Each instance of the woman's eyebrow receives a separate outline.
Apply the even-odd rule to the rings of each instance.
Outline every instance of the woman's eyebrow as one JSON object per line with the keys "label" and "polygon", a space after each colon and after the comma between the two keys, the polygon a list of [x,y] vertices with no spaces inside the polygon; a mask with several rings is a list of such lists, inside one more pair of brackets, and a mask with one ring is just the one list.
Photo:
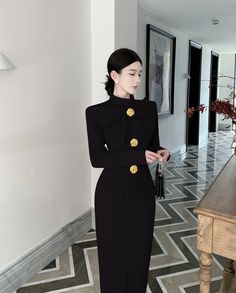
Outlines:
{"label": "woman's eyebrow", "polygon": [[[136,72],[139,70],[134,69],[130,69],[127,71],[132,71]],[[138,72],[142,72],[142,70],[141,70]]]}

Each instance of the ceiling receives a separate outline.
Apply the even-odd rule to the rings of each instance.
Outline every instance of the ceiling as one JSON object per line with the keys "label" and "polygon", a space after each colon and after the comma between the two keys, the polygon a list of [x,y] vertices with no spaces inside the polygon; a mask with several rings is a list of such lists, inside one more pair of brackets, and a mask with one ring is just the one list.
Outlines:
{"label": "ceiling", "polygon": [[[203,45],[204,44],[221,53],[236,53],[236,0],[138,0],[139,6],[144,9],[150,12],[161,20],[173,27],[187,34],[190,39]],[[218,19],[220,22],[216,25],[211,24],[213,19]]]}

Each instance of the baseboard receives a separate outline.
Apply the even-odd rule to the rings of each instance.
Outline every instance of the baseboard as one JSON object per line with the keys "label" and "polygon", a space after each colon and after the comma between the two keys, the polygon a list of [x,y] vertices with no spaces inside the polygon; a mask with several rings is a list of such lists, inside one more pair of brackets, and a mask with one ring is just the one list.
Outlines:
{"label": "baseboard", "polygon": [[174,157],[181,157],[182,161],[185,157],[186,155],[186,144],[183,145],[171,151],[171,156]]}
{"label": "baseboard", "polygon": [[95,215],[95,210],[93,206],[92,211],[92,229],[95,230],[96,230],[96,226]]}
{"label": "baseboard", "polygon": [[55,233],[42,243],[35,247],[29,252],[25,255],[12,264],[0,273],[0,293],[13,293],[24,284],[30,280],[33,276],[41,270],[74,243],[80,239],[86,233],[92,228],[92,209],[89,210],[72,222],[68,224]]}

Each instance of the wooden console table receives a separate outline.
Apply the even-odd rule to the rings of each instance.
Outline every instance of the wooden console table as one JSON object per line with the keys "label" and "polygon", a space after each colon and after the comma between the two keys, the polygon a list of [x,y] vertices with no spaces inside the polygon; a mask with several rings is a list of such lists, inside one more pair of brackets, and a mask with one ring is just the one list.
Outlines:
{"label": "wooden console table", "polygon": [[210,272],[212,264],[212,253],[224,256],[226,260],[224,272],[234,274],[234,262],[236,259],[236,155],[233,155],[215,180],[208,191],[199,202],[194,211],[198,216],[198,227],[197,244],[200,251],[200,293],[210,293],[211,272]]}

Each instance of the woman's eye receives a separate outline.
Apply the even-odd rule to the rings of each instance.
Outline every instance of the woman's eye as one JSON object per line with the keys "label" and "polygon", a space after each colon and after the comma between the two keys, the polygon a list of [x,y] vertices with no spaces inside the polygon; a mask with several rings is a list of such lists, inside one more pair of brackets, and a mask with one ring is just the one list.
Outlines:
{"label": "woman's eye", "polygon": [[[129,73],[130,76],[135,76],[135,74],[133,73]],[[143,75],[139,74],[137,75],[140,77]]]}

